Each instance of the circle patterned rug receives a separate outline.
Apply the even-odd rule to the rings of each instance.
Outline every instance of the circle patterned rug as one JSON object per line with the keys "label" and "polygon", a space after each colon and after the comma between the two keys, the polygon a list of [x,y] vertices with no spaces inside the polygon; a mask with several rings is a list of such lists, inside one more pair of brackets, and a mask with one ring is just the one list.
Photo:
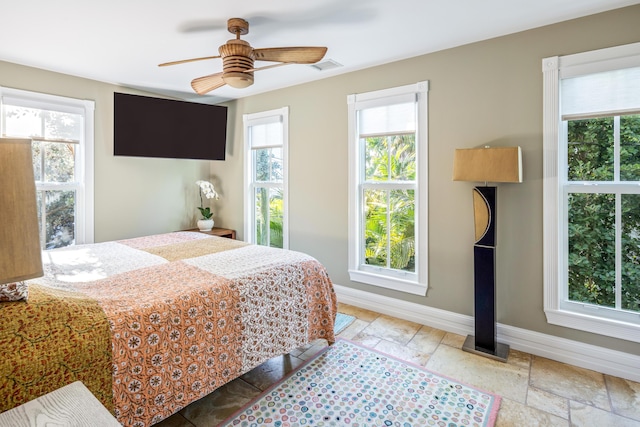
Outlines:
{"label": "circle patterned rug", "polygon": [[496,395],[436,374],[425,369],[347,340],[340,339],[333,345],[328,347],[277,383],[221,425],[250,427],[267,426],[285,427],[308,426],[350,426],[354,427],[395,426],[401,427],[430,426],[446,427],[465,426],[489,427],[494,425],[501,398]]}

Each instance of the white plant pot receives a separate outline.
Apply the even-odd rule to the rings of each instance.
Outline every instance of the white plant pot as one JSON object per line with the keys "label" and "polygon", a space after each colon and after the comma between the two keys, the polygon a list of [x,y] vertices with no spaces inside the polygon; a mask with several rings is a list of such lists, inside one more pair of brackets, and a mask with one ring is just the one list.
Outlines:
{"label": "white plant pot", "polygon": [[200,231],[211,231],[214,225],[214,220],[212,219],[202,219],[198,220],[197,225]]}

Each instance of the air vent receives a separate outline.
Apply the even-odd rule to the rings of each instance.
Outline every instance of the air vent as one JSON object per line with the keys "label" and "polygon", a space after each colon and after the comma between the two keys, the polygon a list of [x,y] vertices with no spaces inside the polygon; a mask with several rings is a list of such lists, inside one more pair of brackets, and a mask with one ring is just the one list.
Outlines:
{"label": "air vent", "polygon": [[335,68],[342,67],[343,65],[331,59],[325,61],[316,63],[315,64],[311,64],[310,67],[314,68],[320,71],[324,71],[329,70]]}

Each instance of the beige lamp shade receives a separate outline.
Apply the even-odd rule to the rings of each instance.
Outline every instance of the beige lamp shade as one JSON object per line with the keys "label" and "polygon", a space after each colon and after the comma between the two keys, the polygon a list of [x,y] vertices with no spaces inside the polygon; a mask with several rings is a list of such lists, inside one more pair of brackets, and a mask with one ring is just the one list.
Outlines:
{"label": "beige lamp shade", "polygon": [[35,185],[32,158],[31,139],[20,139],[0,138],[0,277],[0,285],[25,280],[42,276],[43,272],[37,215]]}
{"label": "beige lamp shade", "polygon": [[520,147],[485,147],[487,148],[456,149],[454,155],[454,162],[453,181],[500,182],[522,182],[522,156]]}

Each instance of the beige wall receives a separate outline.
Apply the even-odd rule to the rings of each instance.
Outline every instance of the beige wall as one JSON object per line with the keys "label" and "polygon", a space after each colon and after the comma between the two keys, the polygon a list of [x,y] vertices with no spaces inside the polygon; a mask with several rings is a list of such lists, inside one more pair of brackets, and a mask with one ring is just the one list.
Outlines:
{"label": "beige wall", "polygon": [[451,182],[453,148],[483,145],[521,145],[524,158],[524,182],[520,184],[501,184],[498,193],[498,255],[497,259],[498,319],[501,323],[640,355],[639,344],[546,324],[543,309],[542,192],[542,58],[573,53],[640,41],[640,5],[628,8],[456,48],[243,99],[236,103],[234,133],[227,161],[212,166],[212,171],[222,176],[225,196],[221,222],[242,232],[242,114],[290,106],[290,249],[308,252],[326,265],[333,281],[338,284],[363,290],[372,290],[364,285],[350,281],[347,271],[347,173],[347,95],[429,80],[429,290],[425,298],[379,289],[373,292],[467,315],[473,314],[472,244],[473,240],[471,183]]}
{"label": "beige wall", "polygon": [[117,86],[0,61],[0,86],[95,101],[95,238],[97,242],[145,235],[194,227],[199,201],[196,180],[214,178],[209,176],[209,161],[157,159],[113,156],[113,92],[143,93]]}

